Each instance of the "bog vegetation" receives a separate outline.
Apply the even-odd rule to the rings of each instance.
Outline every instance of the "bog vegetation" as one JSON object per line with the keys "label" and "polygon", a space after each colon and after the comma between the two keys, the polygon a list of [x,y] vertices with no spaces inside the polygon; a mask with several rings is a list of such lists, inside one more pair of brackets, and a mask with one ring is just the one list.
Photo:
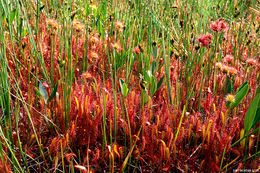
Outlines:
{"label": "bog vegetation", "polygon": [[259,171],[260,100],[259,29],[260,13],[258,0],[237,0],[233,1],[219,0],[109,0],[98,1],[80,0],[1,0],[0,5],[0,129],[0,172],[162,172],[230,172],[235,170],[248,169],[252,171]]}

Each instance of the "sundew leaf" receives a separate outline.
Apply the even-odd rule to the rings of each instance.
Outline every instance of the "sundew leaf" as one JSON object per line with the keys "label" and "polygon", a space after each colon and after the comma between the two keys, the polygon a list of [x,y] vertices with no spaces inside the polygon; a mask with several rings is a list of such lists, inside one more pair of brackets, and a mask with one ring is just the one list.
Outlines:
{"label": "sundew leaf", "polygon": [[[260,94],[257,94],[254,99],[250,105],[250,106],[247,112],[246,112],[244,125],[245,127],[245,129],[246,135],[249,130],[250,130],[254,123],[254,121],[257,116],[257,119],[259,115],[256,114],[257,112],[258,104],[260,100]],[[259,114],[259,112],[257,113]]]}
{"label": "sundew leaf", "polygon": [[235,101],[230,104],[230,108],[232,109],[236,107],[240,102],[241,104],[241,102],[248,92],[249,88],[249,86],[247,82],[245,82],[238,90],[237,94],[235,96]]}
{"label": "sundew leaf", "polygon": [[45,104],[47,104],[48,98],[48,94],[46,90],[41,81],[39,83],[39,91],[42,97],[44,98]]}

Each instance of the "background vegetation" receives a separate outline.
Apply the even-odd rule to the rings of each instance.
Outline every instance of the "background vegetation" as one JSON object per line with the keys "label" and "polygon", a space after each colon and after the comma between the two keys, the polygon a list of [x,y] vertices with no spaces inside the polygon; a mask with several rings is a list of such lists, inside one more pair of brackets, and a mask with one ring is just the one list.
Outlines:
{"label": "background vegetation", "polygon": [[82,0],[0,0],[0,116],[0,170],[7,172],[163,172],[223,172],[230,172],[236,169],[246,169],[259,170],[259,147],[260,91],[259,82],[260,78],[259,67],[259,2],[255,0],[186,0],[182,1],[154,0],[89,1]]}

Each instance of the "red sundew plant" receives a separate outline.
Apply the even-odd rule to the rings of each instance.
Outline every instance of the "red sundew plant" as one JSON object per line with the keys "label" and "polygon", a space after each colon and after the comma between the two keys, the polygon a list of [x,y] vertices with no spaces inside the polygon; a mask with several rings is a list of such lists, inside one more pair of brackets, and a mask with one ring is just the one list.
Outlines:
{"label": "red sundew plant", "polygon": [[210,24],[211,31],[212,30],[215,32],[219,32],[225,30],[228,26],[228,24],[222,20],[218,21],[215,21]]}
{"label": "red sundew plant", "polygon": [[123,23],[119,21],[116,21],[115,24],[115,28],[120,31],[122,31],[124,27],[125,27]]}
{"label": "red sundew plant", "polygon": [[141,50],[138,46],[134,48],[133,51],[135,54],[140,54],[141,52]]}
{"label": "red sundew plant", "polygon": [[[51,4],[44,2],[31,6],[24,2],[7,5],[1,2],[0,6],[9,9],[1,13],[3,17],[0,36],[1,40],[0,61],[0,104],[1,121],[0,128],[0,169],[6,172],[175,172],[227,172],[249,168],[257,172],[259,162],[259,76],[259,52],[254,10],[247,10],[241,14],[227,12],[230,4],[223,5],[221,12],[212,9],[218,3],[214,1],[211,8],[206,4],[201,7],[193,2],[185,2],[176,1],[178,8],[162,8],[154,2],[152,7],[134,2],[116,4],[105,1],[99,4],[80,1]],[[218,17],[232,15],[227,18],[209,23],[210,15]],[[235,5],[241,8],[246,5],[242,2]],[[208,12],[204,13],[200,8],[205,8]],[[234,15],[241,15],[238,20]],[[80,6],[84,10],[76,10]],[[213,34],[200,34],[209,32]],[[164,14],[163,18],[158,14]],[[22,20],[17,16],[23,16]]]}
{"label": "red sundew plant", "polygon": [[224,62],[231,64],[233,64],[234,60],[234,57],[231,55],[226,55],[223,60],[224,60]]}
{"label": "red sundew plant", "polygon": [[209,45],[212,41],[211,42],[212,36],[212,34],[205,34],[207,35],[203,35],[199,36],[198,40],[202,45],[204,47],[208,47]]}

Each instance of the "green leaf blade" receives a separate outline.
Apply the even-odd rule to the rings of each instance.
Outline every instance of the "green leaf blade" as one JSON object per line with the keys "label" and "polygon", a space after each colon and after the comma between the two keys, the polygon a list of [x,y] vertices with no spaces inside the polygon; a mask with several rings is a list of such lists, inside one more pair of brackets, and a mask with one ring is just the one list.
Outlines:
{"label": "green leaf blade", "polygon": [[241,103],[244,98],[247,94],[249,90],[249,86],[247,82],[245,82],[238,90],[237,94],[235,96],[235,101],[230,104],[230,108],[233,109],[239,104]]}
{"label": "green leaf blade", "polygon": [[157,84],[157,91],[159,89],[163,82],[165,75],[163,75]]}
{"label": "green leaf blade", "polygon": [[154,95],[155,91],[156,93],[157,87],[157,82],[155,77],[153,76],[151,76],[151,83],[150,94],[151,96]]}
{"label": "green leaf blade", "polygon": [[124,98],[126,98],[129,92],[129,90],[126,84],[123,79],[120,78],[120,86],[121,92]]}
{"label": "green leaf blade", "polygon": [[257,113],[258,105],[258,104],[260,100],[260,94],[257,94],[252,102],[249,107],[248,111],[246,113],[244,125],[245,126],[245,130],[246,134],[247,134],[249,130],[250,130],[254,123],[255,118],[258,117],[256,113]]}
{"label": "green leaf blade", "polygon": [[50,98],[49,96],[48,102],[49,102],[55,97],[58,87],[58,82],[57,82],[52,92],[51,93]]}

